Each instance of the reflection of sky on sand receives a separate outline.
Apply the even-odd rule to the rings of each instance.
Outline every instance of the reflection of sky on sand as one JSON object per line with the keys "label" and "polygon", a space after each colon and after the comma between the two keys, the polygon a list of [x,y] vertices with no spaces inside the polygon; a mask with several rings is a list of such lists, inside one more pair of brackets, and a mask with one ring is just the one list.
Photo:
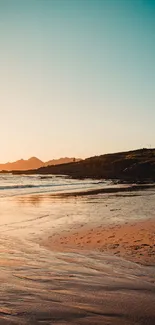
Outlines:
{"label": "reflection of sky on sand", "polygon": [[6,198],[0,201],[0,225],[1,233],[6,233],[15,234],[19,237],[20,235],[24,236],[28,236],[31,234],[42,232],[48,229],[50,231],[61,228],[62,230],[68,224],[77,226],[82,224],[86,225],[88,223],[92,225],[99,223],[102,224],[112,224],[141,219],[151,218],[154,214],[154,191],[150,190],[135,193],[103,194],[74,197],[75,196],[53,196],[49,194],[45,195],[32,195],[18,196],[10,198]]}
{"label": "reflection of sky on sand", "polygon": [[109,257],[104,254],[86,252],[80,253],[55,253],[41,248],[36,244],[10,237],[1,237],[0,244],[4,251],[0,253],[1,258],[0,293],[3,300],[1,304],[0,319],[3,324],[64,324],[64,320],[68,324],[114,324],[118,325],[123,324],[144,324],[141,320],[145,320],[149,318],[148,324],[153,325],[155,296],[155,288],[152,283],[154,274],[151,268],[146,269],[133,263],[121,260],[115,257]]}
{"label": "reflection of sky on sand", "polygon": [[79,197],[54,197],[50,195],[33,195],[9,198],[0,200],[0,265],[1,269],[0,278],[0,294],[2,298],[0,312],[0,324],[47,324],[103,324],[127,325],[135,324],[143,325],[147,319],[148,325],[154,325],[155,314],[154,309],[155,300],[154,269],[150,267],[145,267],[129,262],[117,257],[111,257],[102,253],[82,251],[75,251],[68,253],[53,252],[38,245],[38,237],[45,236],[47,230],[51,232],[58,231],[69,225],[74,228],[82,224],[111,223],[118,223],[130,219],[151,217],[154,212],[154,194],[151,190],[137,194],[115,195],[102,195]]}

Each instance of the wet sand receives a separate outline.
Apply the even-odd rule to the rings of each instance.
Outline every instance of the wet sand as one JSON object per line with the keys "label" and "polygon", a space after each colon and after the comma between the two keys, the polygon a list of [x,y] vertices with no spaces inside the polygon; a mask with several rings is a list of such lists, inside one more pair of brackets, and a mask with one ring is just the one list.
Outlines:
{"label": "wet sand", "polygon": [[155,315],[154,304],[155,306],[155,299],[154,270],[148,267],[146,272],[145,267],[136,265],[135,263],[128,262],[116,257],[111,257],[103,253],[83,252],[67,253],[53,252],[47,249],[41,248],[34,244],[18,240],[12,237],[8,238],[5,237],[1,239],[1,250],[0,299],[0,325],[20,324],[33,325],[72,324],[81,325],[90,324],[95,325],[99,324],[106,325],[154,325]]}
{"label": "wet sand", "polygon": [[0,200],[0,232],[0,325],[50,325],[57,324],[61,325],[68,324],[83,325],[87,324],[98,325],[155,325],[155,274],[154,251],[154,192],[148,191],[137,194],[129,193],[119,195],[113,194],[102,196],[104,194],[72,197],[53,197],[49,194],[44,196],[40,195],[24,196]]}
{"label": "wet sand", "polygon": [[43,245],[53,250],[63,251],[82,250],[97,250],[101,252],[105,252],[114,255],[122,257],[130,261],[146,265],[155,265],[155,219],[151,219],[132,223],[127,222],[124,224],[120,224],[112,226],[107,226],[100,224],[97,225],[92,228],[87,225],[78,225],[78,228],[73,231],[71,225],[58,234],[53,233],[52,235],[42,241]]}

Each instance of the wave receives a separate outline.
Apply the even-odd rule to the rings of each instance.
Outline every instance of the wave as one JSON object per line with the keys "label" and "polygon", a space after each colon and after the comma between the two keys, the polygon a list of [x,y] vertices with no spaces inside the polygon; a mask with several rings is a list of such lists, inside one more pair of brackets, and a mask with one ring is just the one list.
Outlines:
{"label": "wave", "polygon": [[4,190],[19,189],[32,188],[45,186],[45,187],[48,185],[36,185],[29,184],[25,185],[12,185],[4,186],[0,186],[0,190]]}
{"label": "wave", "polygon": [[39,188],[43,188],[58,187],[75,186],[80,186],[85,187],[87,185],[94,185],[98,184],[94,182],[91,182],[87,183],[70,183],[62,184],[64,183],[58,184],[29,184],[21,185],[23,184],[17,185],[18,184],[14,185],[8,185],[0,186],[0,190],[11,190],[20,189]]}

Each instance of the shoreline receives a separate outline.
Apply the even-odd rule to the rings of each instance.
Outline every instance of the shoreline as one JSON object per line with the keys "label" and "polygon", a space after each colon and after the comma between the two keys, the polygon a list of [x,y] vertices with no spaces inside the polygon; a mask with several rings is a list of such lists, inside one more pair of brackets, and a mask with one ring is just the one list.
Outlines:
{"label": "shoreline", "polygon": [[[130,186],[124,186],[120,187],[117,185],[114,187],[90,189],[68,192],[54,192],[26,194],[13,198],[18,204],[39,205],[48,203],[48,210],[52,209],[51,203],[56,204],[58,215],[58,223],[54,215],[53,223],[56,221],[56,227],[51,224],[48,230],[46,227],[43,237],[38,239],[38,234],[35,238],[40,245],[54,251],[75,251],[89,250],[102,252],[121,257],[130,261],[145,265],[155,265],[155,215],[153,209],[151,215],[147,214],[150,208],[146,193],[154,195],[155,184],[139,184],[141,185],[130,184]],[[98,212],[95,207],[91,209],[84,204],[90,201],[95,198],[100,207]],[[139,204],[138,210],[134,211],[136,202]],[[124,206],[124,215],[121,215],[121,207]],[[74,203],[79,203],[78,208],[74,211],[75,208]],[[143,209],[143,203],[149,209]],[[123,202],[129,202],[126,207]],[[141,197],[145,197],[145,200],[141,201]],[[109,205],[109,198],[113,205]],[[70,211],[66,204],[70,204]],[[45,215],[51,215],[48,211]],[[114,221],[111,222],[111,215]],[[72,219],[67,219],[69,215]],[[60,207],[62,202],[63,209]],[[59,221],[62,217],[63,222]],[[91,217],[88,216],[91,212]],[[51,222],[49,217],[49,224]]]}
{"label": "shoreline", "polygon": [[[3,216],[0,221],[1,235],[1,279],[2,312],[0,319],[1,323],[31,324],[35,323],[80,324],[112,324],[121,325],[142,324],[154,325],[155,313],[154,309],[155,299],[155,280],[154,276],[155,264],[154,258],[155,254],[154,246],[155,224],[154,203],[155,193],[154,188],[142,191],[125,191],[121,193],[85,195],[78,193],[76,198],[71,192],[67,198],[62,192],[55,196],[51,193],[17,196],[0,200],[0,206]],[[118,193],[120,188],[115,188]]]}
{"label": "shoreline", "polygon": [[51,197],[52,195],[55,196],[63,197],[72,196],[84,196],[89,195],[104,194],[110,194],[122,192],[135,192],[143,190],[147,190],[150,189],[155,188],[155,184],[148,184],[132,185],[132,184],[129,186],[124,186],[120,187],[117,185],[116,185],[117,187],[109,187],[111,186],[104,188],[94,189],[86,190],[82,191],[82,190],[75,192],[77,191],[62,193],[51,193]]}
{"label": "shoreline", "polygon": [[136,193],[139,191],[155,189],[155,184],[145,184],[135,185],[129,184],[125,186],[125,184],[124,183],[122,187],[118,186],[122,184],[117,184],[119,185],[114,185],[112,188],[111,186],[102,188],[88,189],[84,190],[80,189],[76,191],[75,190],[66,192],[64,190],[57,192],[52,191],[54,192],[49,191],[45,192],[41,192],[21,193],[17,195],[12,196],[12,197],[16,197],[17,196],[22,198],[23,197],[36,197],[44,199],[45,197],[62,198],[62,199],[68,197],[82,197],[91,195],[106,194],[112,194],[123,193],[123,192],[127,193],[136,192]]}

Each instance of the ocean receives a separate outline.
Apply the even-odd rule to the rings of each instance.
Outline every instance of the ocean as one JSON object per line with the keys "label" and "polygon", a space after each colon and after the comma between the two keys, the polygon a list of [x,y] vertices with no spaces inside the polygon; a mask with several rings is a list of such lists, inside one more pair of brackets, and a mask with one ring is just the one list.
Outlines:
{"label": "ocean", "polygon": [[46,192],[54,193],[63,192],[80,191],[84,189],[90,189],[106,187],[113,184],[112,180],[106,181],[101,181],[89,179],[85,180],[77,180],[69,178],[66,176],[60,175],[54,176],[56,175],[14,175],[10,174],[0,174],[0,197],[20,195],[40,193],[48,193]]}

